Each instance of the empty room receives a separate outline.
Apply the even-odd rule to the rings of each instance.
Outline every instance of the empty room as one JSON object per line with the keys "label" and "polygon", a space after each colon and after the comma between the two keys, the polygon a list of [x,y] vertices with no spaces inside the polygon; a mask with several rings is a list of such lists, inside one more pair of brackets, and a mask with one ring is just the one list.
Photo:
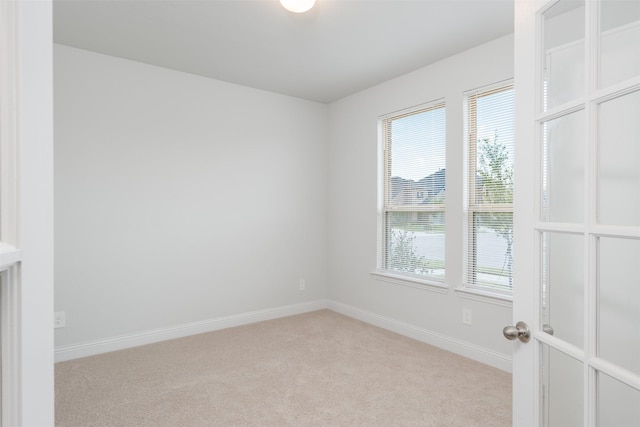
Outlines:
{"label": "empty room", "polygon": [[0,105],[1,426],[546,426],[633,427],[640,421],[640,66],[640,0],[25,0],[0,2],[2,26]]}

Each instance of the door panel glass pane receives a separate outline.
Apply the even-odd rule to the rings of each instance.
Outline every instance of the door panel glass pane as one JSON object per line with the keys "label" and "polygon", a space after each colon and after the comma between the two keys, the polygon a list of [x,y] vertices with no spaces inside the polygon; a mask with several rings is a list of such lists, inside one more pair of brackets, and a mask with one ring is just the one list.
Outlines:
{"label": "door panel glass pane", "polygon": [[598,372],[598,426],[636,426],[640,421],[640,391],[634,389],[624,384],[601,372]]}
{"label": "door panel glass pane", "polygon": [[585,32],[584,19],[585,10],[583,1],[567,0],[561,0],[545,12],[543,16],[543,45],[544,82],[542,90],[543,103],[542,107],[544,111],[581,97],[584,92],[584,36]]}
{"label": "door panel glass pane", "polygon": [[553,330],[553,335],[579,347],[583,348],[584,288],[584,260],[583,256],[584,238],[580,235],[545,232],[542,236],[541,244],[542,248],[542,292],[543,296],[541,317],[543,324],[550,325]]}
{"label": "door panel glass pane", "polygon": [[602,103],[599,108],[599,154],[598,195],[599,223],[614,225],[640,225],[640,139],[640,91]]}
{"label": "door panel glass pane", "polygon": [[600,87],[606,87],[640,75],[640,2],[625,0],[603,0],[601,4],[600,21]]}
{"label": "door panel glass pane", "polygon": [[542,124],[543,149],[542,216],[543,221],[554,222],[566,222],[579,223],[583,221],[584,181],[585,168],[584,163],[585,138],[584,131],[584,111],[580,110],[571,114],[546,122]]}
{"label": "door panel glass pane", "polygon": [[599,327],[599,356],[640,375],[640,240],[611,238],[601,237],[598,243]]}
{"label": "door panel glass pane", "polygon": [[583,426],[583,368],[582,363],[546,345],[542,345],[542,393],[544,425],[551,427],[562,427]]}

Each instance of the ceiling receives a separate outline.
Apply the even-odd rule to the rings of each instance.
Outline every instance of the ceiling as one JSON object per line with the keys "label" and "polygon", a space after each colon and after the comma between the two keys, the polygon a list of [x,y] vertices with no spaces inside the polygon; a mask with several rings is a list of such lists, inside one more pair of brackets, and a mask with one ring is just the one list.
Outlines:
{"label": "ceiling", "polygon": [[513,0],[318,0],[314,9],[304,14],[294,14],[283,9],[277,0],[53,0],[54,42],[238,84],[320,102],[328,103],[512,32],[513,28]]}

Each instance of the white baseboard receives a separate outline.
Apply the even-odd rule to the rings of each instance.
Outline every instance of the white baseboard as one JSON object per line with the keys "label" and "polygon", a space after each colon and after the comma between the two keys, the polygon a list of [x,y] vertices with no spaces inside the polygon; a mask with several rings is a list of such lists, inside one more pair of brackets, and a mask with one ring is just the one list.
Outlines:
{"label": "white baseboard", "polygon": [[118,350],[204,333],[247,324],[315,311],[328,308],[326,299],[254,311],[170,327],[151,330],[66,346],[56,347],[55,352],[55,362],[65,361]]}
{"label": "white baseboard", "polygon": [[327,308],[336,312],[391,331],[446,350],[488,365],[507,372],[512,372],[512,359],[511,357],[480,346],[463,341],[413,325],[370,312],[345,304],[330,300],[327,302]]}
{"label": "white baseboard", "polygon": [[512,361],[511,357],[480,346],[463,341],[413,325],[370,312],[345,304],[329,300],[318,300],[309,302],[254,311],[170,327],[146,331],[55,348],[55,363],[133,347],[224,329],[328,308],[336,312],[449,351],[508,372],[512,371]]}

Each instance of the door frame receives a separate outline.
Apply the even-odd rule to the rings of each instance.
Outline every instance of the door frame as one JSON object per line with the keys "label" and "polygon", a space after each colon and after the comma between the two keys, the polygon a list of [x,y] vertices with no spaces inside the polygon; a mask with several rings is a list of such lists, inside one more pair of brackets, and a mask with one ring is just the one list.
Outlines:
{"label": "door frame", "polygon": [[[532,335],[538,334],[539,317],[536,311],[537,292],[535,265],[532,261],[536,253],[536,236],[532,226],[535,221],[535,198],[536,185],[533,178],[538,162],[530,162],[536,158],[536,141],[538,130],[533,119],[537,109],[535,82],[540,78],[537,55],[539,49],[536,32],[537,26],[537,11],[545,5],[546,0],[516,0],[514,19],[514,86],[516,91],[515,112],[516,121],[515,125],[514,178],[514,251],[517,255],[514,261],[513,324],[522,321],[528,324]],[[539,358],[539,347],[537,339],[533,339],[526,344],[516,340],[513,344],[513,425],[522,426],[535,426],[540,425]]]}
{"label": "door frame", "polygon": [[2,224],[0,228],[0,264],[2,272],[1,311],[3,356],[2,425],[12,426],[54,426],[53,307],[53,75],[52,0],[0,0],[2,46],[0,50],[2,123],[0,189]]}

